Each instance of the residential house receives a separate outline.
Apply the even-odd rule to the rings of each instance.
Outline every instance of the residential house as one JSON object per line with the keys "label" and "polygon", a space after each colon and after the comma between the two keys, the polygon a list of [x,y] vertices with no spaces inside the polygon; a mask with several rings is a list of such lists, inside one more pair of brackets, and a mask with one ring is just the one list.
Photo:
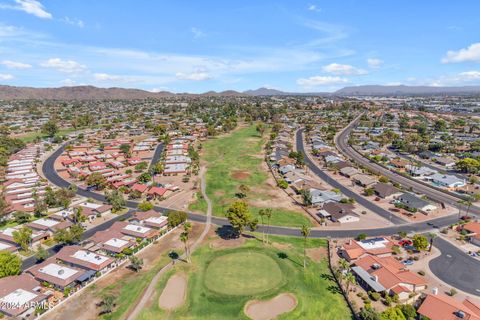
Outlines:
{"label": "residential house", "polygon": [[368,175],[362,174],[358,174],[353,177],[353,181],[357,184],[365,188],[368,188],[376,184],[378,182],[374,178]]}
{"label": "residential house", "polygon": [[453,175],[446,175],[439,173],[437,173],[427,178],[435,184],[442,187],[446,188],[450,190],[454,190],[457,188],[462,187],[466,185],[466,181],[465,180]]}
{"label": "residential house", "polygon": [[427,214],[436,210],[437,210],[437,206],[434,205],[429,202],[418,197],[411,193],[403,193],[403,194],[398,197],[397,196],[396,202],[397,201],[405,206],[410,209],[417,210],[425,214]]}
{"label": "residential house", "polygon": [[360,172],[358,169],[348,166],[350,167],[346,167],[342,168],[339,170],[342,175],[349,178],[352,178],[361,173]]}
{"label": "residential house", "polygon": [[99,272],[104,273],[116,266],[116,263],[114,259],[85,249],[83,247],[76,245],[71,246],[65,246],[55,255],[55,259],[59,260],[71,266],[80,268],[91,271],[94,273]]}
{"label": "residential house", "polygon": [[472,221],[463,225],[461,228],[467,232],[468,232],[468,235],[470,242],[478,246],[480,246],[480,223],[478,222]]}
{"label": "residential house", "polygon": [[354,261],[365,256],[369,255],[382,257],[386,257],[391,256],[392,252],[392,248],[394,244],[391,240],[385,237],[377,237],[358,241],[356,240],[350,240],[341,247],[339,251],[339,254],[348,261]]}
{"label": "residential house", "polygon": [[334,202],[329,202],[324,204],[322,208],[319,212],[320,215],[326,218],[330,218],[334,222],[344,223],[353,222],[358,222],[360,219],[358,214],[353,211],[354,205],[352,204],[346,204]]}
{"label": "residential house", "polygon": [[93,221],[98,215],[98,217],[111,213],[112,206],[110,205],[93,203],[91,202],[83,202],[78,205],[79,208],[82,208],[81,213],[84,216],[91,221]]}
{"label": "residential house", "polygon": [[35,231],[47,232],[51,235],[53,235],[56,231],[66,229],[73,225],[73,223],[67,220],[63,221],[56,220],[56,219],[45,218],[41,218],[27,224],[25,225]]}
{"label": "residential house", "polygon": [[95,245],[88,249],[92,251],[97,251],[99,250],[111,255],[122,253],[125,249],[134,247],[136,244],[136,242],[130,240],[122,233],[120,231],[109,228],[109,229],[98,231],[88,240]]}
{"label": "residential house", "polygon": [[392,256],[384,257],[368,255],[355,261],[352,270],[360,284],[368,291],[381,292],[385,292],[391,295],[397,294],[401,301],[409,300],[411,294],[419,293],[427,288],[427,281],[423,278],[405,268],[405,266]]}
{"label": "residential house", "polygon": [[455,166],[455,161],[453,158],[447,157],[437,157],[436,159],[435,157],[435,162],[445,167],[446,168],[451,168]]}
{"label": "residential house", "polygon": [[334,192],[332,191],[322,190],[311,188],[309,191],[311,198],[312,205],[319,205],[328,202],[333,202],[331,201],[337,202],[341,200],[342,199],[342,195]]}
{"label": "residential house", "polygon": [[36,306],[46,302],[48,295],[41,293],[41,284],[29,274],[25,273],[17,276],[9,276],[0,279],[0,311],[6,316],[18,319],[23,318],[27,318],[34,314]]}
{"label": "residential house", "polygon": [[168,223],[168,218],[160,213],[154,210],[148,210],[150,211],[140,212],[135,212],[133,215],[133,219],[132,217],[131,222],[140,224],[149,227],[159,229],[166,227]]}
{"label": "residential house", "polygon": [[400,195],[401,194],[400,190],[391,185],[386,183],[378,182],[373,187],[373,189],[376,195],[381,198],[386,199],[390,199]]}
{"label": "residential house", "polygon": [[41,282],[46,282],[52,285],[59,290],[63,290],[68,287],[74,287],[80,283],[79,279],[84,275],[86,271],[82,269],[75,267],[68,266],[60,264],[56,261],[55,257],[51,257],[43,262],[35,265],[28,269],[27,272],[31,274],[37,280]]}
{"label": "residential house", "polygon": [[455,298],[447,295],[440,294],[434,289],[434,294],[428,294],[417,311],[418,314],[431,320],[454,320],[458,319],[473,320],[480,320],[480,306],[467,298],[461,302]]}

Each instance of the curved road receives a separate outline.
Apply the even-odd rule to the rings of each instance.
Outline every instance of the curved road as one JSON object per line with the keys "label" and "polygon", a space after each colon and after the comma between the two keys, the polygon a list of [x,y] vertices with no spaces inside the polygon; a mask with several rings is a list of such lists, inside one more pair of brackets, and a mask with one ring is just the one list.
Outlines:
{"label": "curved road", "polygon": [[[443,281],[461,290],[479,296],[480,292],[477,292],[477,284],[475,281],[467,282],[462,281],[462,271],[475,270],[480,270],[480,261],[470,258],[466,254],[443,239],[437,238],[434,245],[442,251],[442,256],[432,260],[430,266],[435,275]],[[312,229],[310,236],[320,238],[351,238],[356,236],[361,233],[365,233],[372,236],[392,235],[404,230],[406,233],[416,232],[414,233],[432,231],[432,227],[425,222],[419,222],[417,223],[410,223],[398,224],[382,228],[370,229],[338,230],[328,230]],[[50,155],[43,164],[42,170],[46,178],[53,184],[59,187],[67,187],[71,184],[59,176],[54,167],[55,160],[63,153],[64,145]],[[136,209],[138,202],[128,200],[125,205],[131,209],[126,213],[86,231],[83,238],[86,239],[92,236],[95,232],[109,228],[115,221],[128,219]],[[271,226],[268,229],[264,226],[259,226],[258,230],[267,232],[271,234],[290,236],[302,236],[298,228]],[[187,212],[190,220],[198,222],[206,223],[207,219],[211,219],[211,223],[218,225],[225,225],[229,223],[227,219],[213,216],[209,217],[191,212]],[[457,270],[457,273],[453,273],[443,272],[441,267],[447,255],[443,255],[443,251],[447,248],[450,250],[448,255],[454,257],[452,270]],[[105,198],[103,195],[80,188],[78,188],[77,194],[94,199],[98,201],[105,202]],[[448,216],[431,220],[435,225],[442,226],[446,226],[456,222],[457,218],[453,216]],[[316,174],[322,171],[307,157],[305,157],[307,166]],[[297,149],[304,152],[302,136],[302,131],[297,132]],[[23,269],[34,264],[35,264],[35,257],[24,260]],[[155,205],[155,210],[164,213],[168,213],[169,209]],[[50,255],[57,251],[59,247],[50,250]],[[160,153],[163,148],[157,147],[156,152]],[[452,248],[448,248],[449,244]]]}
{"label": "curved road", "polygon": [[[429,198],[440,203],[445,203],[465,211],[467,207],[457,202],[464,199],[461,196],[435,188],[413,179],[400,175],[366,158],[352,147],[348,142],[349,134],[357,124],[361,116],[359,116],[340,132],[335,138],[335,142],[337,149],[347,157],[353,160],[358,164],[365,166],[371,170],[387,177],[391,180],[397,182],[407,189],[411,189],[419,193],[424,194]],[[475,206],[471,206],[470,212],[476,215],[480,214],[480,207]]]}

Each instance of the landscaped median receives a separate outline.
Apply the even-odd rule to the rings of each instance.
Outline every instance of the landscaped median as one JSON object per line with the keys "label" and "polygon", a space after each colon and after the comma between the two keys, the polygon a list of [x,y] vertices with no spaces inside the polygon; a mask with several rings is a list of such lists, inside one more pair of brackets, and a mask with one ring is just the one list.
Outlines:
{"label": "landscaped median", "polygon": [[[242,127],[229,134],[211,139],[203,143],[201,158],[206,163],[207,169],[206,173],[207,193],[213,204],[213,215],[223,217],[230,204],[240,198],[248,203],[252,214],[257,217],[260,209],[271,208],[273,212],[270,223],[273,225],[299,227],[303,225],[311,225],[309,218],[299,208],[297,212],[287,207],[291,200],[276,186],[275,182],[268,182],[269,175],[268,168],[261,167],[264,160],[264,146],[266,139],[257,132],[255,124],[246,127]],[[207,205],[199,193],[197,201],[190,206],[190,210],[200,212],[206,212]]]}
{"label": "landscaped median", "polygon": [[[215,237],[195,251],[191,264],[180,264],[163,276],[157,284],[156,291],[151,303],[137,318],[142,320],[187,318],[193,319],[268,319],[279,316],[283,319],[351,319],[351,314],[329,271],[326,253],[327,242],[322,239],[307,239],[307,268],[303,269],[303,238],[271,236],[271,244],[265,244],[257,238],[248,238],[244,241],[224,240]],[[169,279],[176,274],[187,276],[188,287],[183,304],[175,309],[161,309],[159,299]],[[233,241],[235,245],[231,246],[228,241]],[[223,241],[225,246],[218,246]]]}

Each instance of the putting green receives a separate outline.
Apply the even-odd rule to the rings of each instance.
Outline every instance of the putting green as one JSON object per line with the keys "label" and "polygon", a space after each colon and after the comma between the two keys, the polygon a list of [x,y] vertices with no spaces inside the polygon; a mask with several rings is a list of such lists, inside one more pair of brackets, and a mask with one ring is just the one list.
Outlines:
{"label": "putting green", "polygon": [[258,252],[241,251],[239,252],[229,253],[215,258],[210,262],[205,272],[205,286],[210,290],[220,295],[240,296],[253,295],[266,292],[281,285],[284,280],[282,271],[276,261],[269,256]]}

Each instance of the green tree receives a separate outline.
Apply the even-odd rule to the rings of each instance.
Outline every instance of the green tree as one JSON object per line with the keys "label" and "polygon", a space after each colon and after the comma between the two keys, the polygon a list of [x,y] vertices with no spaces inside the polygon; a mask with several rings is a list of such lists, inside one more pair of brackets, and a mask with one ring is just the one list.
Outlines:
{"label": "green tree", "polygon": [[103,314],[107,314],[111,313],[114,309],[116,305],[115,300],[116,299],[114,295],[113,295],[110,294],[103,297],[101,303],[101,313]]}
{"label": "green tree", "polygon": [[356,284],[356,279],[354,275],[350,272],[348,272],[344,274],[344,279],[346,283],[346,293],[348,297],[350,290],[350,286]]}
{"label": "green tree", "polygon": [[24,251],[28,251],[32,238],[32,231],[31,229],[26,227],[22,227],[22,228],[13,232],[13,238],[14,240]]}
{"label": "green tree", "polygon": [[41,132],[49,137],[54,137],[56,133],[57,133],[59,129],[56,122],[53,120],[49,120],[42,126],[41,131]]}
{"label": "green tree", "polygon": [[141,269],[144,263],[142,259],[134,255],[131,255],[129,258],[130,264],[130,268],[137,272]]}
{"label": "green tree", "polygon": [[122,210],[125,206],[126,202],[122,194],[117,190],[113,190],[110,192],[106,192],[105,196],[106,198],[107,203],[109,203],[112,207],[112,211],[115,212]]}
{"label": "green tree", "polygon": [[173,228],[179,225],[187,220],[187,213],[182,211],[170,211],[167,216],[168,226],[171,228]]}
{"label": "green tree", "polygon": [[480,161],[472,158],[465,158],[458,161],[457,161],[455,165],[457,169],[463,172],[470,173],[476,173],[480,172]]}
{"label": "green tree", "polygon": [[103,189],[107,183],[107,180],[101,173],[95,172],[88,176],[86,180],[86,184],[89,186],[96,187],[99,189]]}
{"label": "green tree", "polygon": [[137,207],[140,210],[145,212],[146,211],[152,210],[154,207],[154,206],[151,202],[147,201],[142,201],[144,202],[139,203]]}
{"label": "green tree", "polygon": [[360,316],[362,320],[381,320],[380,315],[376,310],[371,307],[365,307],[364,309],[363,307],[360,313]]}
{"label": "green tree", "polygon": [[142,171],[146,169],[147,169],[148,165],[145,161],[143,161],[141,162],[136,165],[135,166],[135,170],[138,171]]}
{"label": "green tree", "polygon": [[266,128],[265,127],[264,123],[261,123],[261,122],[257,124],[256,129],[257,132],[260,133],[260,134],[262,137],[264,133]]}
{"label": "green tree", "polygon": [[305,270],[306,266],[306,250],[307,238],[308,238],[310,234],[311,228],[306,225],[302,225],[301,230],[301,234],[304,238],[304,256],[303,267]]}
{"label": "green tree", "polygon": [[0,278],[20,274],[21,270],[21,266],[22,262],[20,258],[16,255],[8,251],[0,251]]}
{"label": "green tree", "polygon": [[44,260],[48,258],[49,255],[47,250],[43,248],[43,246],[39,244],[35,253],[35,256],[38,262],[44,261]]}
{"label": "green tree", "polygon": [[241,201],[236,201],[231,204],[226,213],[226,215],[230,223],[236,232],[237,235],[241,235],[247,225],[251,230],[255,229],[258,222],[258,220],[253,218],[251,213],[249,210],[248,206],[245,202]]}
{"label": "green tree", "polygon": [[417,314],[416,310],[412,305],[408,304],[403,304],[398,306],[407,320],[415,320],[417,316]]}
{"label": "green tree", "polygon": [[387,309],[381,313],[380,319],[383,320],[406,320],[406,319],[404,315],[401,310],[397,307],[395,307]]}
{"label": "green tree", "polygon": [[417,235],[414,235],[412,240],[413,244],[417,250],[422,251],[427,250],[428,246],[429,246],[429,242],[427,238],[427,237],[424,236],[419,234],[415,234]]}
{"label": "green tree", "polygon": [[147,172],[143,172],[142,174],[137,177],[137,181],[141,182],[142,183],[146,183],[153,179],[152,178],[151,174]]}
{"label": "green tree", "polygon": [[130,158],[131,156],[131,145],[129,144],[121,144],[119,148],[122,153],[123,153],[126,158]]}
{"label": "green tree", "polygon": [[75,224],[71,226],[69,230],[65,229],[63,229],[59,230],[54,233],[54,240],[59,243],[64,244],[71,244],[78,243],[81,239],[84,232],[84,230],[82,226],[78,224]]}
{"label": "green tree", "polygon": [[28,213],[22,211],[18,211],[13,213],[14,221],[19,224],[23,224],[30,221],[31,219],[31,215]]}

